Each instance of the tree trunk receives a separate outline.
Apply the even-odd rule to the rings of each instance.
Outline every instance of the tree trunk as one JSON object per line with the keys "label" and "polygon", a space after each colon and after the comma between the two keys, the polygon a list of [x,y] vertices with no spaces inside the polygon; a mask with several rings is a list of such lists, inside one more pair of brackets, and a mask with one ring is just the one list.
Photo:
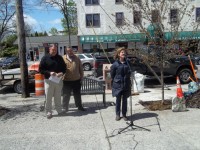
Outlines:
{"label": "tree trunk", "polygon": [[16,0],[16,9],[17,25],[18,42],[19,52],[20,64],[21,78],[22,94],[22,98],[25,98],[30,96],[28,85],[29,81],[28,76],[28,69],[26,61],[26,44],[25,37],[24,24],[23,11],[22,0]]}
{"label": "tree trunk", "polygon": [[161,68],[160,66],[161,70],[161,82],[162,96],[162,104],[164,101],[164,80],[163,67],[163,54],[161,54]]}
{"label": "tree trunk", "polygon": [[[66,20],[68,32],[68,35],[69,45],[67,46],[71,47],[71,35],[69,22],[68,15],[68,10],[67,6],[68,8],[67,3],[66,5],[65,3],[66,8],[66,12],[64,12],[64,16]],[[66,1],[64,2],[66,3]]]}

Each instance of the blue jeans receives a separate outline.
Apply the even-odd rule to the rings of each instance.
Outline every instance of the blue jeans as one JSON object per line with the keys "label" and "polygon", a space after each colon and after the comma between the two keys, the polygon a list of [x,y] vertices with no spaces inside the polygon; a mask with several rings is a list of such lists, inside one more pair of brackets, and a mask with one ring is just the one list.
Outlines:
{"label": "blue jeans", "polygon": [[116,115],[120,116],[121,100],[122,102],[122,115],[125,116],[126,116],[127,110],[127,96],[126,92],[124,92],[122,91],[116,98]]}

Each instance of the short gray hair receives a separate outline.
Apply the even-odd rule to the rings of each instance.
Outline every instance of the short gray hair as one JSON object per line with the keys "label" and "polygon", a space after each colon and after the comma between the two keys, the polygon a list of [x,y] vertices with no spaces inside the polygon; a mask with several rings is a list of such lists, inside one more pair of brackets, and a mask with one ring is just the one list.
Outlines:
{"label": "short gray hair", "polygon": [[48,47],[58,46],[54,43],[52,43],[48,45],[50,46]]}
{"label": "short gray hair", "polygon": [[67,46],[67,48],[71,48],[72,50],[72,47],[71,46]]}

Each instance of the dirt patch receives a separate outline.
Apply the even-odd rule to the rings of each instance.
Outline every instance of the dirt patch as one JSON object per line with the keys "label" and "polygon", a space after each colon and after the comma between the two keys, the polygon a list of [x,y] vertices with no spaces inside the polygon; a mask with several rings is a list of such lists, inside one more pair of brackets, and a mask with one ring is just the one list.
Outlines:
{"label": "dirt patch", "polygon": [[160,111],[162,110],[171,109],[172,105],[172,104],[171,100],[164,100],[162,103],[162,100],[152,101],[144,101],[140,100],[139,103],[147,109],[151,111],[161,110]]}
{"label": "dirt patch", "polygon": [[198,91],[188,96],[186,96],[186,107],[191,108],[200,108],[200,90],[198,90]]}
{"label": "dirt patch", "polygon": [[4,107],[0,106],[0,117],[4,115],[5,114],[10,111],[10,110]]}

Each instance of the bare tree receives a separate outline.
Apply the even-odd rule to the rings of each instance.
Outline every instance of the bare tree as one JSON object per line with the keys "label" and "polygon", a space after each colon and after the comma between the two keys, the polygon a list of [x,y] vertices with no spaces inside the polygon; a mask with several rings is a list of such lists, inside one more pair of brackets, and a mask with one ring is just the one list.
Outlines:
{"label": "bare tree", "polygon": [[69,41],[69,46],[71,46],[71,37],[70,24],[73,24],[71,23],[70,22],[70,18],[69,20],[70,16],[69,17],[70,13],[69,15],[70,10],[69,7],[71,6],[71,2],[73,2],[73,0],[69,0],[67,3],[67,0],[41,0],[42,3],[45,3],[51,6],[55,7],[56,6],[57,8],[58,6],[61,12],[64,16],[65,22],[66,20],[67,30]]}
{"label": "bare tree", "polygon": [[[24,23],[25,36],[30,36],[31,33],[33,33],[33,29],[31,25],[29,23],[25,22],[24,21],[25,25]],[[17,29],[16,20],[12,20],[12,22],[13,32],[16,33],[17,31]]]}
{"label": "bare tree", "polygon": [[15,13],[15,8],[12,1],[10,0],[1,0],[0,3],[0,42],[1,42],[5,35],[10,33],[11,31],[12,33],[12,26],[9,24],[13,17]]}
{"label": "bare tree", "polygon": [[[191,35],[184,37],[184,41],[186,41],[186,43],[194,37],[195,37],[195,34],[199,28],[199,23],[195,21],[194,12],[195,8],[192,4],[191,0],[131,0],[124,0],[124,4],[128,9],[132,15],[132,17],[124,18],[125,26],[121,28],[128,28],[129,31],[134,34],[139,32],[145,36],[147,40],[146,44],[146,48],[139,48],[137,51],[139,55],[143,58],[144,62],[153,73],[159,80],[162,86],[162,100],[164,100],[164,82],[163,69],[165,65],[165,61],[171,59],[176,54],[181,51],[186,50],[190,47],[187,43],[184,47],[183,45],[177,49],[175,45],[181,41],[179,40],[183,40],[181,36],[181,32],[189,30]],[[160,74],[161,76],[160,79],[155,72],[150,66],[150,64],[158,66],[161,70]]]}

